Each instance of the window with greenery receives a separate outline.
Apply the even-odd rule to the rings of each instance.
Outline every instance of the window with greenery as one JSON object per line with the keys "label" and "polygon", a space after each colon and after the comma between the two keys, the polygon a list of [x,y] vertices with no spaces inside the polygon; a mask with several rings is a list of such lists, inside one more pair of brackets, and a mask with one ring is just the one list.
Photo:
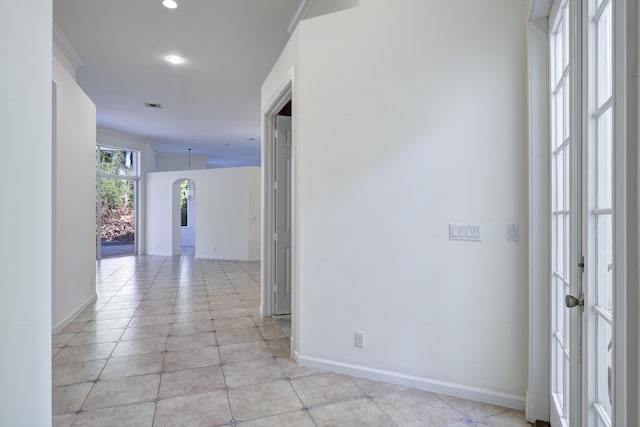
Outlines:
{"label": "window with greenery", "polygon": [[181,213],[181,227],[189,227],[188,218],[188,203],[187,192],[188,180],[184,180],[181,185],[181,197],[180,201]]}
{"label": "window with greenery", "polygon": [[104,175],[115,175],[136,176],[138,175],[137,166],[137,152],[113,148],[101,147],[99,149],[99,174]]}
{"label": "window with greenery", "polygon": [[112,179],[102,179],[100,183],[101,187],[101,205],[100,209],[101,221],[101,240],[104,242],[114,242],[133,241],[135,234],[134,190],[134,181],[130,180]]}
{"label": "window with greenery", "polygon": [[138,152],[115,148],[105,147],[97,147],[97,170],[99,190],[99,204],[98,208],[100,217],[100,229],[99,238],[102,243],[117,242],[133,242],[135,238],[135,180],[138,176]]}

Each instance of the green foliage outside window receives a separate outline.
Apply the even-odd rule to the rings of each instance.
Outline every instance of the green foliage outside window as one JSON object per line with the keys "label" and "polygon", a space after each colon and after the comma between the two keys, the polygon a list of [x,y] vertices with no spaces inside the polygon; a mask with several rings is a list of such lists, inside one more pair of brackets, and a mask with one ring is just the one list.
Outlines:
{"label": "green foliage outside window", "polygon": [[[124,241],[133,241],[135,237],[134,180],[102,177],[100,181],[100,198],[101,202],[100,211],[101,220],[100,237],[103,242]],[[133,176],[137,174],[136,153],[131,151],[99,147],[98,174],[103,175]]]}
{"label": "green foliage outside window", "polygon": [[180,201],[181,213],[181,227],[188,227],[188,205],[187,192],[186,192],[188,184],[188,180],[186,180],[181,183],[181,197]]}
{"label": "green foliage outside window", "polygon": [[134,186],[134,181],[130,180],[110,179],[101,179],[102,204],[100,209],[101,219],[101,238],[103,242],[120,241],[133,241],[135,236]]}
{"label": "green foliage outside window", "polygon": [[122,150],[118,149],[100,148],[99,153],[99,173],[103,174],[132,176],[136,174],[136,153],[131,151]]}

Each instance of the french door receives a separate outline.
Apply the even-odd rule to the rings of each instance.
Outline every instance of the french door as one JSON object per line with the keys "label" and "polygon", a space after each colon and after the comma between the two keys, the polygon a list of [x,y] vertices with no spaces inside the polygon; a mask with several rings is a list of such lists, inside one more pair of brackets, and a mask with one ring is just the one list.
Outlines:
{"label": "french door", "polygon": [[613,84],[613,9],[615,0],[556,0],[550,14],[550,79],[552,216],[551,329],[551,421],[553,426],[612,426],[614,401],[612,357],[616,349],[613,339],[614,321],[613,196],[614,99]]}
{"label": "french door", "polygon": [[570,295],[582,295],[581,282],[576,263],[580,239],[579,227],[580,183],[578,179],[580,145],[577,109],[579,69],[575,66],[579,59],[576,40],[572,35],[576,33],[577,22],[577,3],[571,0],[555,1],[550,16],[550,47],[551,177],[552,186],[551,219],[551,305],[551,422],[553,426],[569,426],[574,419],[579,418],[579,399],[581,383],[580,367],[582,330],[580,326],[582,311],[566,308],[565,298]]}

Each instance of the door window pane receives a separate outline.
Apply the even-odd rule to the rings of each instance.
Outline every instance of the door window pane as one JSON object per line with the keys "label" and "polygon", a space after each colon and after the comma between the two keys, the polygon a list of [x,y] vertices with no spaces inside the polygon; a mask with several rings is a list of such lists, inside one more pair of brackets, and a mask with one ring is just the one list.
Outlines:
{"label": "door window pane", "polygon": [[557,271],[561,278],[565,279],[565,250],[566,246],[565,241],[564,225],[565,221],[565,215],[558,215],[557,220],[558,224],[557,229],[557,245],[560,250],[559,256],[557,258]]}
{"label": "door window pane", "polygon": [[564,141],[564,129],[566,125],[564,122],[565,113],[564,108],[564,84],[565,83],[561,82],[559,87],[555,96],[556,111],[555,118],[555,127],[556,133],[555,138],[555,142],[554,146],[557,148],[561,146]]}
{"label": "door window pane", "polygon": [[557,189],[557,210],[562,211],[566,210],[567,208],[565,197],[565,187],[564,183],[565,169],[564,150],[561,150],[556,157],[556,164],[557,172],[558,176],[562,179],[556,187]]}
{"label": "door window pane", "polygon": [[135,254],[135,203],[134,199],[135,193],[135,182],[131,180],[112,179],[102,178],[100,185],[101,196],[100,217],[100,232],[101,254],[104,257]]}
{"label": "door window pane", "polygon": [[597,106],[600,106],[612,96],[612,42],[611,21],[612,17],[611,10],[611,3],[608,2],[599,18],[596,22],[596,64],[598,77],[596,81],[597,90],[596,97]]}
{"label": "door window pane", "polygon": [[612,215],[599,215],[596,219],[596,270],[595,274],[596,278],[597,305],[607,311],[612,312],[613,304],[613,257],[612,249],[613,245],[612,230]]}
{"label": "door window pane", "polygon": [[597,349],[595,362],[597,366],[597,375],[595,379],[596,383],[596,402],[603,408],[609,419],[611,419],[611,409],[612,401],[611,386],[612,364],[612,329],[610,323],[600,316],[598,316],[596,325],[597,333]]}
{"label": "door window pane", "polygon": [[562,99],[564,116],[563,117],[563,129],[564,127],[563,136],[563,142],[570,137],[570,117],[569,115],[571,110],[570,107],[570,90],[568,89],[570,86],[570,76],[567,74],[564,84],[563,98]]}
{"label": "door window pane", "polygon": [[603,114],[596,119],[597,136],[596,150],[596,206],[601,209],[612,208],[612,109],[608,108]]}

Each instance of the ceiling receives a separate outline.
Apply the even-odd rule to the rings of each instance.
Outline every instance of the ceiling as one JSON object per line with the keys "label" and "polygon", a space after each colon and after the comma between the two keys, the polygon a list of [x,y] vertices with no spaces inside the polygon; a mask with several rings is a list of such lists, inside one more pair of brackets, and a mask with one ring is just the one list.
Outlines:
{"label": "ceiling", "polygon": [[[157,152],[186,153],[188,147],[193,147],[193,153],[209,155],[209,166],[260,165],[260,87],[289,38],[288,28],[299,7],[299,0],[178,0],[179,8],[172,10],[163,7],[160,0],[54,0],[54,23],[74,48],[83,63],[77,70],[77,82],[97,106],[97,126],[151,139]],[[183,56],[187,62],[180,65],[171,65],[164,58],[171,53]],[[159,103],[163,108],[150,110],[144,103]]]}

